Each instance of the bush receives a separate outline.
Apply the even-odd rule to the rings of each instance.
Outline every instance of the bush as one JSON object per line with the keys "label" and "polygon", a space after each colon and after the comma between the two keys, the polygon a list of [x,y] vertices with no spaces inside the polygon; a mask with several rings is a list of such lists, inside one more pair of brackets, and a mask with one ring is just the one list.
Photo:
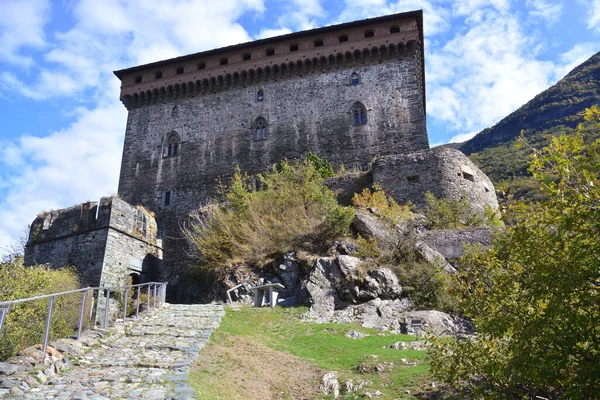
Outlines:
{"label": "bush", "polygon": [[[0,264],[0,299],[4,301],[13,300],[77,289],[79,288],[79,282],[75,270],[71,268],[65,268],[58,270],[51,270],[43,266],[33,267],[24,267],[21,257],[13,261]],[[10,308],[0,335],[0,360],[4,360],[15,355],[21,349],[42,342],[49,299],[35,301],[15,305]],[[55,298],[51,323],[50,338],[64,337],[73,333],[78,324],[81,294],[77,293]]]}
{"label": "bush", "polygon": [[[496,238],[491,249],[481,253],[467,252],[455,277],[458,297],[468,316],[472,318],[478,332],[476,337],[434,343],[430,350],[432,371],[436,377],[469,398],[511,398],[586,399],[597,398],[600,391],[600,376],[597,369],[600,364],[600,253],[600,180],[598,176],[600,161],[600,139],[589,144],[580,134],[570,137],[552,138],[551,144],[541,151],[534,151],[531,171],[548,199],[542,206],[534,209],[518,203],[512,210],[514,223],[503,235]],[[585,117],[600,120],[600,111],[595,108],[597,114]]]}
{"label": "bush", "polygon": [[366,188],[359,194],[355,194],[352,199],[352,204],[357,207],[372,208],[376,209],[382,219],[393,224],[398,224],[401,220],[414,219],[415,215],[411,211],[411,205],[400,205],[392,198],[387,196],[381,187],[374,183],[372,192],[370,189]]}
{"label": "bush", "polygon": [[488,206],[482,211],[477,210],[471,203],[469,199],[464,195],[459,200],[445,199],[438,199],[430,192],[426,192],[425,196],[426,200],[426,209],[427,229],[460,229],[487,226],[498,227],[503,225],[499,213]]}
{"label": "bush", "polygon": [[223,203],[212,202],[191,214],[190,223],[184,229],[185,236],[198,251],[201,267],[210,269],[245,260],[257,264],[263,263],[277,255],[291,250],[295,247],[307,247],[314,250],[327,247],[335,238],[347,235],[354,213],[352,208],[338,205],[334,193],[325,186],[323,176],[327,176],[327,164],[314,155],[293,163],[283,161],[274,166],[271,170],[257,176],[248,176],[238,170],[233,177],[229,186],[222,189]]}

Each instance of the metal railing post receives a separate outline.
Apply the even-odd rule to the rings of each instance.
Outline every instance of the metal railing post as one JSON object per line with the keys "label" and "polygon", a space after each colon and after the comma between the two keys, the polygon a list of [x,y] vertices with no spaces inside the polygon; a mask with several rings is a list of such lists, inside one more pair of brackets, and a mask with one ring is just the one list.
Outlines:
{"label": "metal railing post", "polygon": [[82,327],[83,323],[83,317],[87,292],[83,292],[79,318],[77,336],[77,340],[79,340],[81,336]]}
{"label": "metal railing post", "polygon": [[146,315],[148,315],[149,314],[150,304],[151,291],[150,290],[150,284],[148,284],[147,293],[147,302]]}
{"label": "metal railing post", "polygon": [[45,327],[44,339],[43,341],[42,352],[45,358],[50,328],[51,320],[54,298],[55,297],[51,296],[49,302]]}
{"label": "metal railing post", "polygon": [[0,311],[0,333],[1,335],[3,325],[5,320],[5,317],[9,309],[7,308],[9,307],[2,307],[2,309]]}
{"label": "metal railing post", "polygon": [[127,313],[128,299],[129,289],[127,286],[125,289],[124,295],[124,299],[123,316],[123,322],[125,322],[126,321]]}
{"label": "metal railing post", "polygon": [[153,287],[153,308],[154,310],[158,307],[156,307],[156,302],[157,288],[156,284],[154,284]]}
{"label": "metal railing post", "polygon": [[109,305],[110,293],[110,289],[106,289],[105,296],[106,296],[105,305],[105,311],[103,324],[103,328],[106,329],[108,325],[108,319]]}
{"label": "metal railing post", "polygon": [[140,298],[141,286],[138,286],[137,289],[136,306],[136,311],[135,318],[137,319],[139,318],[139,314]]}

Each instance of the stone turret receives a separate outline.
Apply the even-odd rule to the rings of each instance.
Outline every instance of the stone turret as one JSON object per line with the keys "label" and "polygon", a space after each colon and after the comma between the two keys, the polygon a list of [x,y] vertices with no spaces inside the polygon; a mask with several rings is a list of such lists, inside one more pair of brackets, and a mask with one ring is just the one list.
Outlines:
{"label": "stone turret", "polygon": [[64,209],[41,213],[31,224],[28,242],[25,253],[25,265],[48,264],[54,268],[69,266],[76,267],[81,277],[82,284],[94,286],[105,285],[122,285],[130,274],[134,281],[147,281],[160,278],[162,273],[162,241],[159,237],[157,224],[152,214],[141,207],[134,207],[115,197],[104,197],[98,202],[88,202]]}

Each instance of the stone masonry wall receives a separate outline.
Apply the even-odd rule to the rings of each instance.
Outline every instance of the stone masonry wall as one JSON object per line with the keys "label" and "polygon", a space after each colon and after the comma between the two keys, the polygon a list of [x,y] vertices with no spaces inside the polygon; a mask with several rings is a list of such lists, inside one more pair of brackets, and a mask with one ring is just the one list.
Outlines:
{"label": "stone masonry wall", "polygon": [[452,148],[438,147],[430,150],[425,150],[383,157],[376,160],[373,166],[373,182],[379,185],[399,203],[413,202],[420,209],[425,208],[425,199],[424,195],[428,190],[438,198],[459,199],[466,194],[474,206],[480,209],[490,206],[496,211],[498,204],[494,187],[490,179],[461,152]]}
{"label": "stone masonry wall", "polygon": [[84,203],[67,209],[52,211],[41,214],[31,223],[30,234],[25,253],[25,265],[47,264],[54,268],[73,266],[78,269],[82,285],[95,286],[122,285],[129,274],[133,272],[142,274],[142,279],[161,277],[162,271],[162,243],[157,237],[157,225],[152,215],[138,207],[134,207],[115,197],[104,197],[99,203],[93,202]]}

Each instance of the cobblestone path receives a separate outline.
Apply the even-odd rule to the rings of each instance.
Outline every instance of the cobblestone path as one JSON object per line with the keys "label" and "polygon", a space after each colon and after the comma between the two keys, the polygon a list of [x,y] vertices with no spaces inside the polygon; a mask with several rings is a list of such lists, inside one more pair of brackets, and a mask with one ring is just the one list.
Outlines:
{"label": "cobblestone path", "polygon": [[[6,398],[35,399],[148,399],[196,399],[195,393],[187,381],[189,369],[213,331],[219,324],[224,312],[221,305],[180,305],[166,304],[149,316],[117,324],[102,337],[94,337],[94,331],[87,332],[80,342],[71,342],[70,346],[77,347],[76,356],[70,354],[63,370],[49,368],[20,381]],[[63,347],[69,347],[68,343],[63,342]]]}

